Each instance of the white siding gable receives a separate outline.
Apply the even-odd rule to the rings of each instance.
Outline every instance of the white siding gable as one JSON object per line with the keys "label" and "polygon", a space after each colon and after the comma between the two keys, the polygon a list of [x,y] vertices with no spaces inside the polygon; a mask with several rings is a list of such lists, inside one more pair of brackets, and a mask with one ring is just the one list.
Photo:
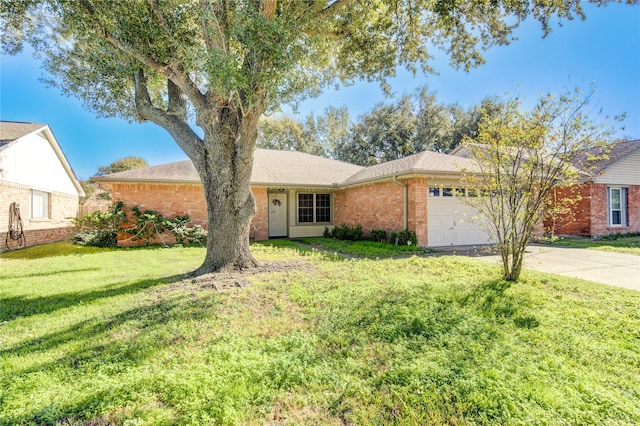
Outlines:
{"label": "white siding gable", "polygon": [[41,133],[33,133],[17,140],[4,147],[0,152],[0,168],[2,172],[0,179],[15,183],[26,185],[32,188],[47,192],[58,192],[78,196],[78,192],[73,179],[65,168],[49,140]]}
{"label": "white siding gable", "polygon": [[595,177],[594,182],[607,184],[630,185],[640,185],[640,149],[636,149],[635,151],[617,161],[604,170],[600,175]]}

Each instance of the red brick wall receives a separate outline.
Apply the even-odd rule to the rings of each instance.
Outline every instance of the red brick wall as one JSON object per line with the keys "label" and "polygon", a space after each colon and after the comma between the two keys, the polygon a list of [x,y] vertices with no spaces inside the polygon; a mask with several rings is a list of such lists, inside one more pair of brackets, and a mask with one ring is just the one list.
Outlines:
{"label": "red brick wall", "polygon": [[[404,226],[404,187],[396,182],[385,182],[344,189],[336,192],[334,208],[334,225],[345,223],[351,226],[361,223],[366,235],[372,229],[383,229],[389,232],[403,230]],[[414,178],[399,181],[408,185],[408,227],[417,234],[419,245],[427,245],[427,183],[425,178]]]}
{"label": "red brick wall", "polygon": [[557,187],[551,195],[550,203],[555,206],[554,199],[561,200],[566,197],[576,200],[567,211],[556,214],[552,217],[547,217],[544,222],[544,227],[547,232],[552,232],[557,235],[590,235],[591,229],[591,185],[586,184],[584,185],[574,185],[563,187]]}
{"label": "red brick wall", "polygon": [[361,224],[366,234],[372,229],[383,229],[389,232],[403,229],[404,209],[403,187],[393,182],[383,182],[337,191],[334,206],[334,222],[335,226],[345,223],[351,226]]}
{"label": "red brick wall", "polygon": [[629,228],[628,232],[640,232],[640,185],[633,185],[628,187],[628,220]]}
{"label": "red brick wall", "polygon": [[593,236],[621,233],[625,233],[640,232],[640,185],[633,185],[627,186],[627,226],[607,226],[607,184],[591,184],[592,211],[591,218],[592,223],[591,234]]}
{"label": "red brick wall", "polygon": [[[31,219],[31,191],[28,186],[0,180],[0,251],[6,250],[5,240],[9,224],[9,208],[11,203],[15,202],[19,204],[27,246],[65,240],[74,232],[75,228],[72,218],[78,215],[78,197],[72,195],[55,192],[49,192],[49,219]],[[15,241],[9,239],[9,248],[13,249],[18,247]]]}
{"label": "red brick wall", "polygon": [[251,237],[256,240],[268,240],[268,195],[267,188],[252,187],[251,189],[256,201],[256,213],[252,220]]}
{"label": "red brick wall", "polygon": [[418,245],[425,246],[428,244],[427,211],[427,202],[428,186],[425,178],[413,178],[405,181],[408,186],[408,228],[412,230],[416,233],[418,241]]}
{"label": "red brick wall", "polygon": [[591,207],[590,218],[591,224],[589,236],[596,236],[610,233],[607,226],[607,196],[606,191],[607,185],[603,184],[589,184],[590,191]]}
{"label": "red brick wall", "polygon": [[[167,184],[145,183],[112,183],[112,200],[122,200],[128,208],[136,206],[142,210],[154,210],[166,217],[170,218],[180,215],[189,215],[192,225],[197,224],[207,228],[207,209],[202,186],[198,184]],[[257,240],[268,240],[268,201],[266,188],[251,188],[256,200],[256,214],[252,221],[251,236]],[[130,240],[121,245],[134,245],[139,244]],[[164,241],[169,244],[174,241],[167,236]]]}
{"label": "red brick wall", "polygon": [[[572,212],[561,216],[555,222],[555,233],[561,235],[572,235],[595,236],[622,233],[640,232],[640,185],[634,185],[628,186],[627,226],[622,227],[618,226],[611,227],[607,225],[607,184],[588,183],[569,187],[560,188],[556,191],[558,197],[570,194],[579,194],[581,199],[573,205]],[[548,218],[545,222],[546,228],[553,225]]]}
{"label": "red brick wall", "polygon": [[144,183],[113,183],[112,188],[112,200],[116,201],[121,200],[129,208],[136,206],[141,210],[153,210],[166,217],[170,218],[180,215],[189,215],[192,224],[196,224],[206,227],[207,223],[207,209],[202,186],[198,184],[166,184]]}

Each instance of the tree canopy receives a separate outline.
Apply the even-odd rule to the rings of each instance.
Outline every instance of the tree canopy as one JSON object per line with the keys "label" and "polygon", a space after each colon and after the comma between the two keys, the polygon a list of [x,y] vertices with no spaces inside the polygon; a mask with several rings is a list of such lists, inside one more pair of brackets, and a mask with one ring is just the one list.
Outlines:
{"label": "tree canopy", "polygon": [[406,95],[397,101],[389,104],[380,103],[369,112],[359,117],[351,127],[347,137],[341,139],[332,152],[332,158],[365,166],[397,159],[426,150],[448,153],[462,142],[465,137],[475,137],[482,114],[491,116],[499,110],[501,100],[497,98],[487,97],[478,104],[466,109],[457,104],[445,104],[438,102],[436,94],[429,92],[426,87],[412,96]]}
{"label": "tree canopy", "polygon": [[207,253],[199,272],[204,273],[230,265],[241,268],[256,265],[248,246],[250,222],[256,207],[249,185],[258,121],[267,109],[276,109],[278,105],[314,95],[337,80],[347,84],[362,79],[382,82],[394,75],[398,66],[429,71],[429,62],[435,49],[445,50],[454,65],[466,69],[484,62],[481,51],[491,46],[510,43],[514,28],[530,15],[539,21],[546,34],[551,18],[584,18],[580,3],[570,0],[548,2],[508,0],[455,2],[424,0],[129,0],[2,0],[0,7],[3,51],[18,52],[25,41],[44,54],[44,65],[50,76],[48,83],[58,85],[64,93],[80,97],[87,108],[105,116],[118,116],[129,120],[150,121],[167,130],[192,161],[201,178],[209,215]]}
{"label": "tree canopy", "polygon": [[143,158],[134,156],[129,156],[114,161],[106,166],[99,166],[97,171],[96,176],[102,176],[108,174],[124,171],[136,169],[144,168],[149,166],[148,162]]}
{"label": "tree canopy", "polygon": [[[137,169],[147,167],[149,166],[148,162],[143,158],[134,156],[129,156],[114,161],[106,166],[99,166],[95,176],[102,176],[108,174],[129,170]],[[83,202],[95,195],[98,184],[91,179],[81,180],[80,183],[85,193],[85,196]],[[110,200],[110,193],[100,192],[99,197]]]}
{"label": "tree canopy", "polygon": [[313,155],[326,156],[324,149],[313,136],[305,128],[302,123],[293,118],[285,116],[280,118],[264,118],[260,120],[256,147],[280,150],[291,150],[313,154]]}

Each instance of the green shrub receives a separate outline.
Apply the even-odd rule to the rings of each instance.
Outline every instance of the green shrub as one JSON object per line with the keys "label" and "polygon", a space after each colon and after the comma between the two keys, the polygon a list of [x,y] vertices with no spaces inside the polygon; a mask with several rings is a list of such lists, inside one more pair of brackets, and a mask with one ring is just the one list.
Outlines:
{"label": "green shrub", "polygon": [[341,240],[358,241],[363,239],[363,229],[361,224],[358,224],[352,227],[344,223],[332,229],[331,233],[331,237],[337,239]]}
{"label": "green shrub", "polygon": [[177,244],[202,245],[206,244],[207,233],[199,224],[192,227],[187,226],[190,220],[189,215],[177,216],[171,219],[167,219],[156,211],[150,210],[141,211],[136,205],[131,209],[136,219],[135,223],[125,231],[132,236],[134,240],[141,240],[146,244],[150,244],[156,236],[166,232],[171,232],[173,235]]}
{"label": "green shrub", "polygon": [[120,230],[122,225],[127,221],[126,216],[123,210],[124,204],[120,200],[109,207],[106,212],[96,212],[86,214],[79,218],[75,218],[76,232],[71,239],[75,244],[98,247],[117,247],[117,235]]}
{"label": "green shrub", "polygon": [[109,247],[117,247],[117,232],[101,230],[87,230],[76,233],[72,236],[72,240],[75,244],[87,246],[108,248]]}
{"label": "green shrub", "polygon": [[414,231],[407,229],[403,231],[395,231],[391,233],[390,240],[390,244],[401,245],[417,245],[417,237]]}
{"label": "green shrub", "polygon": [[372,229],[370,232],[370,236],[373,241],[380,242],[388,242],[388,234],[386,230],[380,229]]}
{"label": "green shrub", "polygon": [[187,227],[186,224],[176,224],[170,221],[168,225],[170,231],[174,236],[177,244],[202,246],[206,245],[207,237],[207,232],[201,225],[195,225],[192,227]]}
{"label": "green shrub", "polygon": [[331,230],[327,227],[325,227],[323,233],[323,237],[326,238],[332,238],[332,230]]}
{"label": "green shrub", "polygon": [[627,238],[640,236],[640,232],[634,232],[632,233],[616,233],[599,236],[599,237],[595,239],[605,240],[609,240],[613,241],[618,240],[622,238]]}
{"label": "green shrub", "polygon": [[75,219],[77,231],[72,237],[72,242],[81,245],[100,247],[117,247],[117,236],[119,232],[127,232],[134,241],[142,241],[146,244],[150,244],[156,236],[166,232],[171,232],[175,238],[177,244],[186,245],[206,245],[207,233],[199,224],[192,227],[187,226],[190,220],[189,215],[179,216],[169,219],[152,210],[141,211],[136,205],[130,209],[135,217],[135,222],[128,222],[124,209],[125,205],[122,201],[117,201],[105,212],[99,212],[91,213]]}

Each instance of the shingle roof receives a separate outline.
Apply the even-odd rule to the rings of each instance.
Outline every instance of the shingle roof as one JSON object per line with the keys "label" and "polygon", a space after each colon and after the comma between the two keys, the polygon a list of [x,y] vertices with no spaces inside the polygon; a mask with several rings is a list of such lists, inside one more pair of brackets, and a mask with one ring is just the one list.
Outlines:
{"label": "shingle roof", "polygon": [[6,145],[6,144],[43,128],[47,126],[44,124],[18,122],[0,121],[0,146]]}
{"label": "shingle roof", "polygon": [[188,182],[200,182],[200,178],[195,168],[190,160],[185,160],[177,162],[143,168],[124,171],[105,175],[97,177],[96,180],[115,181],[165,181]]}
{"label": "shingle roof", "polygon": [[386,178],[403,174],[414,173],[459,173],[462,169],[475,170],[475,163],[470,159],[429,151],[419,153],[395,160],[368,167],[353,175],[343,182],[344,185],[348,185]]}
{"label": "shingle roof", "polygon": [[[640,148],[640,140],[632,140],[628,141],[620,141],[612,144],[607,147],[609,151],[604,159],[596,160],[593,164],[593,169],[589,170],[589,174],[593,176],[597,175],[618,161]],[[594,156],[598,157],[603,155],[603,148],[597,148],[595,149],[589,150],[577,157],[573,165],[581,169],[581,165],[588,164],[588,156]]]}
{"label": "shingle roof", "polygon": [[[338,184],[364,167],[299,152],[256,149],[254,156],[254,164],[252,174],[251,183],[256,185],[263,184],[267,185],[271,184],[305,186],[330,186],[334,184]],[[190,160],[115,173],[99,177],[98,180],[109,181],[162,181],[187,182],[201,182],[198,173]]]}
{"label": "shingle roof", "polygon": [[251,181],[255,184],[281,184],[323,186],[338,184],[364,168],[361,166],[294,151],[284,151],[261,149],[256,149],[254,159],[254,164]]}

